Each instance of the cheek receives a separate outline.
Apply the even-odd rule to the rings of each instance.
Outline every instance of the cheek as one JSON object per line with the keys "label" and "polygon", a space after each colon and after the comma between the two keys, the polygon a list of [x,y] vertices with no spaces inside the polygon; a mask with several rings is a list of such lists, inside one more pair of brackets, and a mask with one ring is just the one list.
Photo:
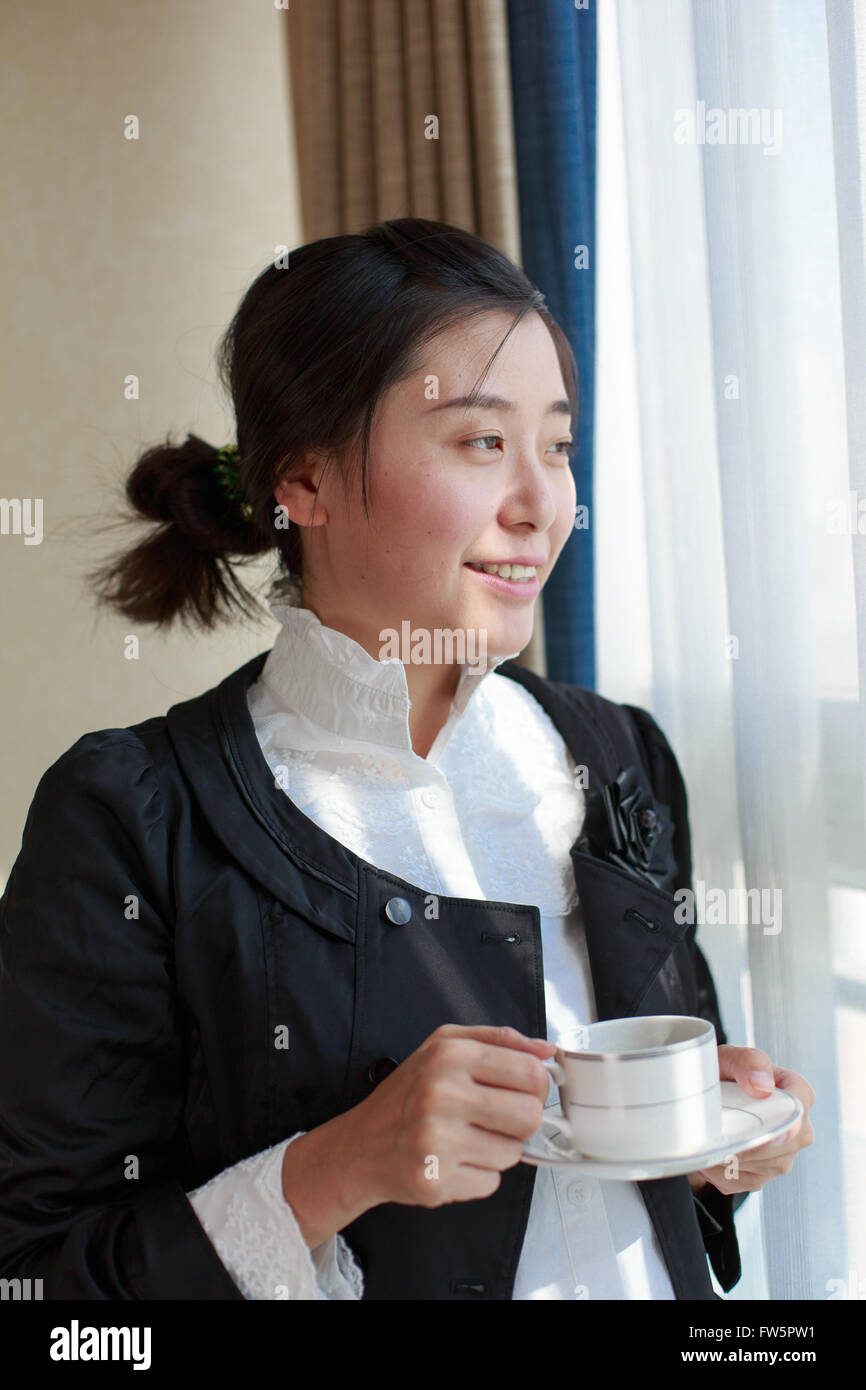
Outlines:
{"label": "cheek", "polygon": [[376,510],[377,528],[392,553],[413,554],[421,559],[430,554],[442,555],[462,551],[485,522],[484,498],[480,491],[476,499],[466,487],[459,488],[431,469],[420,466],[412,474],[411,485],[392,486],[392,478],[387,476],[382,479]]}
{"label": "cheek", "polygon": [[563,479],[561,487],[556,496],[557,506],[557,516],[553,528],[554,544],[558,551],[569,538],[574,526],[577,501],[576,488],[573,476],[569,470]]}

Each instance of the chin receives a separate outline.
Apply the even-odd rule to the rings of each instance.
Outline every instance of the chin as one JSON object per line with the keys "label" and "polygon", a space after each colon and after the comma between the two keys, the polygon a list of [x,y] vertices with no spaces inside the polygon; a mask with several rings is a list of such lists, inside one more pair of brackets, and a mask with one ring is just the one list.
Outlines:
{"label": "chin", "polygon": [[448,614],[437,614],[437,621],[440,628],[479,634],[478,641],[485,640],[488,656],[493,659],[523,650],[531,638],[534,626],[534,603],[531,610],[512,614],[503,613],[499,605],[492,611],[485,605],[455,605]]}
{"label": "chin", "polygon": [[532,624],[521,623],[507,626],[500,624],[487,626],[487,649],[490,657],[495,659],[505,655],[521,651],[531,639],[533,628]]}

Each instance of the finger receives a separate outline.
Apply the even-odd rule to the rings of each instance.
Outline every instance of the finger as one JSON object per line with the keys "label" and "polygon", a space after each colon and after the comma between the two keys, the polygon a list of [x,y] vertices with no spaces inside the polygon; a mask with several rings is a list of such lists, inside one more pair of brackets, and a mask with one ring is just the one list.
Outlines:
{"label": "finger", "polygon": [[460,1113],[465,1122],[471,1128],[476,1128],[513,1139],[526,1140],[537,1131],[543,1120],[543,1109],[539,1109],[539,1097],[526,1093],[517,1094],[499,1087],[480,1086],[467,1094]]}
{"label": "finger", "polygon": [[773,1157],[790,1150],[795,1153],[802,1145],[800,1138],[802,1131],[802,1120],[783,1134],[767,1141],[747,1151],[750,1159],[761,1159],[765,1157]]}
{"label": "finger", "polygon": [[736,1177],[727,1177],[726,1172],[726,1165],[718,1165],[712,1169],[700,1170],[700,1175],[723,1195],[732,1195],[738,1192],[759,1190],[767,1179],[767,1175],[759,1175],[738,1169]]}
{"label": "finger", "polygon": [[522,1049],[463,1035],[448,1035],[439,1040],[443,1046],[453,1050],[453,1060],[450,1054],[445,1059],[446,1070],[450,1073],[459,1071],[480,1085],[527,1092],[537,1095],[543,1105],[548,1097],[551,1079],[549,1071],[543,1065],[541,1059]]}
{"label": "finger", "polygon": [[740,1166],[742,1170],[753,1170],[767,1162],[789,1153],[794,1154],[798,1151],[800,1145],[789,1140],[787,1134],[773,1140],[768,1141],[747,1151],[740,1156]]}
{"label": "finger", "polygon": [[795,1154],[814,1142],[815,1132],[807,1118],[803,1117],[792,1128],[780,1136],[747,1150],[742,1153],[743,1167],[766,1159],[773,1159],[786,1154]]}
{"label": "finger", "polygon": [[796,1152],[789,1151],[772,1159],[766,1159],[762,1163],[749,1166],[742,1166],[739,1171],[739,1179],[744,1182],[758,1182],[765,1183],[776,1177],[784,1175],[791,1171],[796,1158]]}
{"label": "finger", "polygon": [[536,1096],[544,1107],[549,1096],[552,1081],[551,1074],[542,1064],[540,1059],[520,1051],[478,1043],[473,1049],[468,1066],[471,1079],[480,1085],[530,1093]]}
{"label": "finger", "polygon": [[804,1111],[808,1112],[815,1100],[815,1092],[804,1076],[789,1069],[783,1068],[776,1068],[776,1088],[790,1091],[797,1096],[804,1106]]}
{"label": "finger", "polygon": [[532,1038],[509,1026],[487,1025],[469,1025],[445,1024],[436,1030],[440,1036],[450,1036],[471,1039],[517,1050],[529,1051],[537,1055],[551,1055],[556,1049],[556,1044],[548,1039]]}
{"label": "finger", "polygon": [[[740,1152],[729,1161],[699,1172],[700,1177],[727,1193],[744,1189],[741,1184],[746,1185],[746,1190],[754,1190],[772,1177],[790,1171],[794,1159],[799,1151],[814,1141],[814,1130],[807,1120],[796,1127],[796,1136],[792,1142],[788,1132],[775,1141],[769,1141]],[[735,1176],[728,1176],[730,1162],[736,1160]]]}
{"label": "finger", "polygon": [[809,1117],[809,1111],[815,1094],[808,1082],[797,1073],[777,1068],[777,1086],[779,1090],[785,1090],[797,1098],[803,1107],[802,1112],[782,1135],[748,1151],[752,1154],[763,1152],[777,1154],[791,1147],[794,1152],[814,1141],[814,1132]]}
{"label": "finger", "polygon": [[724,1044],[719,1046],[718,1051],[720,1079],[734,1081],[748,1093],[762,1098],[772,1093],[776,1085],[774,1066],[767,1054],[759,1049]]}

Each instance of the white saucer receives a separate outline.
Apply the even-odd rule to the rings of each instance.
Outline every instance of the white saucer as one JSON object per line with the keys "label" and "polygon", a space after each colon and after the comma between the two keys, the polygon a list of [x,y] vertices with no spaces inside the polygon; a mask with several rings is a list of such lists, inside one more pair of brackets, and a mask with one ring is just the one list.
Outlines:
{"label": "white saucer", "polygon": [[526,1141],[521,1161],[537,1166],[578,1169],[590,1177],[634,1181],[675,1176],[714,1166],[725,1161],[729,1156],[781,1136],[794,1125],[803,1112],[803,1105],[791,1092],[777,1089],[766,1098],[755,1099],[732,1081],[720,1081],[723,1116],[723,1134],[710,1146],[690,1155],[651,1160],[599,1160],[574,1153],[567,1144],[558,1122],[562,1121],[561,1104],[547,1108],[541,1128]]}

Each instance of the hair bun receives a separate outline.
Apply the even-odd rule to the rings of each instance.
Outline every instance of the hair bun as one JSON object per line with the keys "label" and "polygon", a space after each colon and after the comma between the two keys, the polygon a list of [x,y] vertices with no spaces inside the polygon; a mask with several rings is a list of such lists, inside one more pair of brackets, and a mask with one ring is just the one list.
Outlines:
{"label": "hair bun", "polygon": [[162,626],[180,616],[205,628],[236,615],[254,618],[262,616],[259,606],[234,573],[228,556],[254,556],[272,544],[242,513],[240,503],[226,496],[216,469],[220,451],[200,437],[190,433],[180,445],[168,440],[145,451],[126,481],[125,494],[136,516],[159,525],[130,551],[99,567],[90,576],[99,597],[131,618]]}
{"label": "hair bun", "polygon": [[216,555],[256,553],[261,547],[238,498],[227,496],[218,470],[220,450],[194,434],[189,434],[182,444],[165,443],[148,450],[141,458],[127,481],[126,496],[136,512],[147,519],[173,526],[200,552]]}

